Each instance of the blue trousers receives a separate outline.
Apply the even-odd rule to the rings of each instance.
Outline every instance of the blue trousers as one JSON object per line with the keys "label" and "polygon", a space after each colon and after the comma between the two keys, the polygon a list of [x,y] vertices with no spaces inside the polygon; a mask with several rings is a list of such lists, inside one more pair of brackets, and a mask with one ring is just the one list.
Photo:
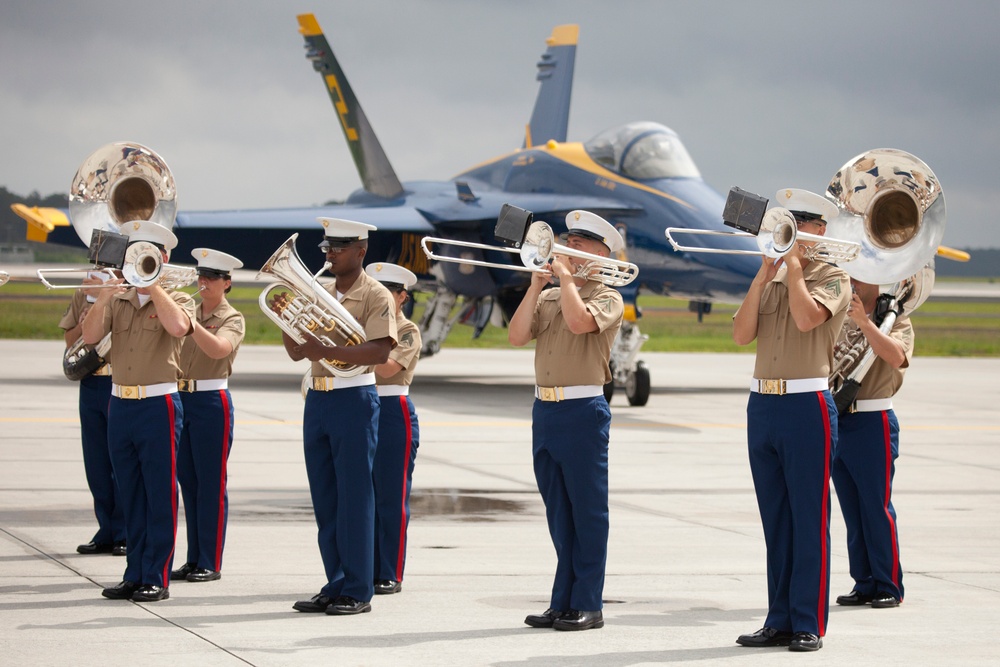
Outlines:
{"label": "blue trousers", "polygon": [[109,444],[111,457],[122,498],[126,523],[127,561],[124,580],[145,585],[168,586],[174,551],[178,503],[176,475],[176,452],[183,421],[183,409],[178,393],[138,400],[128,400],[111,396],[109,412]]}
{"label": "blue trousers", "polygon": [[836,408],[828,391],[780,395],[750,394],[747,410],[748,447],[750,464],[767,550],[768,612],[764,625],[782,631],[807,632],[823,636],[826,630],[829,606],[830,548],[830,467],[837,440]]}
{"label": "blue trousers", "polygon": [[112,380],[111,376],[87,376],[80,381],[79,410],[84,469],[88,485],[94,501],[94,510],[99,528],[91,540],[96,544],[110,544],[126,541],[126,532],[124,514],[111,460],[108,443],[108,414]]}
{"label": "blue trousers", "polygon": [[320,591],[330,597],[346,596],[368,602],[374,594],[374,495],[372,477],[372,464],[376,449],[379,414],[379,399],[374,385],[321,392],[309,390],[306,398],[304,420],[304,456],[314,511],[318,527],[318,541],[328,583]]}
{"label": "blue trousers", "polygon": [[221,570],[228,515],[227,464],[233,441],[234,412],[229,389],[213,391],[189,392],[180,393],[184,416],[177,461],[177,476],[184,504],[187,541],[187,563],[195,563],[197,567],[217,571]]}
{"label": "blue trousers", "polygon": [[380,398],[380,411],[377,444],[373,465],[373,480],[375,499],[375,521],[374,564],[375,580],[402,581],[405,563],[407,528],[410,516],[409,502],[413,473],[419,442],[419,426],[414,407],[408,396],[386,396]]}
{"label": "blue trousers", "polygon": [[903,588],[895,510],[891,498],[894,463],[898,455],[899,425],[893,410],[847,414],[840,417],[838,443],[832,470],[832,477],[847,528],[847,542],[851,575],[855,582],[854,589],[865,595],[888,594],[903,600]]}
{"label": "blue trousers", "polygon": [[602,609],[609,529],[608,486],[608,451],[611,414],[603,395],[593,398],[568,400],[559,402],[544,402],[536,399],[533,406],[533,461],[536,480],[545,505],[548,527],[557,555],[557,565],[549,607],[559,611],[594,611]]}

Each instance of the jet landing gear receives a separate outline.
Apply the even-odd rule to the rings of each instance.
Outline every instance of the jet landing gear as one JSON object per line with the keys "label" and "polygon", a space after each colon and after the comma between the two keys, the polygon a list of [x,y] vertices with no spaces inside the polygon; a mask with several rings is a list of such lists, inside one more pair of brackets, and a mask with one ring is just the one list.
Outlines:
{"label": "jet landing gear", "polygon": [[612,346],[609,363],[613,380],[604,386],[604,393],[606,400],[610,401],[616,388],[624,388],[629,404],[633,406],[643,406],[648,402],[651,386],[649,370],[642,361],[636,361],[636,357],[649,335],[640,334],[639,326],[633,321],[627,319],[623,321],[619,332]]}
{"label": "jet landing gear", "polygon": [[491,297],[468,299],[462,296],[463,302],[453,316],[452,312],[458,300],[458,296],[446,287],[440,285],[435,294],[429,299],[425,310],[418,324],[423,342],[421,357],[431,357],[438,352],[454,325],[459,322],[473,326],[475,330],[474,338],[478,336],[489,322],[492,311],[493,301]]}

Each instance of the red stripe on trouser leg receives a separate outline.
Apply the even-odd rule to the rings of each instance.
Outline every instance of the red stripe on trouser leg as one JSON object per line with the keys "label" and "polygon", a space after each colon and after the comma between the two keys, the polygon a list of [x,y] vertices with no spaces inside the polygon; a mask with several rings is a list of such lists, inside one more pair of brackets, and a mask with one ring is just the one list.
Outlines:
{"label": "red stripe on trouser leg", "polygon": [[400,510],[401,514],[399,546],[396,569],[396,580],[401,582],[402,578],[406,546],[406,536],[408,519],[407,514],[407,490],[409,483],[409,463],[411,458],[412,444],[412,426],[406,396],[399,396],[400,407],[405,425],[405,433],[406,443],[403,467],[401,502]]}

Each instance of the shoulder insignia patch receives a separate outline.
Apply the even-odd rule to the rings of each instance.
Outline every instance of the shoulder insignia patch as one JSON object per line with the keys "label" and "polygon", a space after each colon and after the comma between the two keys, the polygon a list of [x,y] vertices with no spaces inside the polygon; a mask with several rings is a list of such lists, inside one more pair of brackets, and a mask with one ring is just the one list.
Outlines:
{"label": "shoulder insignia patch", "polygon": [[402,335],[400,342],[407,347],[412,347],[414,340],[412,332],[407,332]]}
{"label": "shoulder insignia patch", "polygon": [[836,296],[840,296],[841,293],[840,280],[832,280],[825,285],[824,289],[828,292]]}

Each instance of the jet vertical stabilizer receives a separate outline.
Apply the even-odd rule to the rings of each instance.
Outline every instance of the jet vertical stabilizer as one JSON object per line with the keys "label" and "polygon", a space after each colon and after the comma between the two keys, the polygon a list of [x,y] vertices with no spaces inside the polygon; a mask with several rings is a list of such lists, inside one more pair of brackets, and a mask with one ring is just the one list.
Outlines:
{"label": "jet vertical stabilizer", "polygon": [[546,41],[548,48],[537,65],[538,71],[536,78],[541,84],[527,131],[523,148],[544,144],[550,140],[565,142],[567,137],[568,123],[576,50],[580,26],[573,24],[555,26],[551,35]]}
{"label": "jet vertical stabilizer", "polygon": [[305,40],[308,59],[312,61],[314,68],[321,74],[338,116],[365,190],[375,195],[389,199],[397,198],[404,193],[403,188],[330,47],[313,14],[298,15],[299,29]]}

